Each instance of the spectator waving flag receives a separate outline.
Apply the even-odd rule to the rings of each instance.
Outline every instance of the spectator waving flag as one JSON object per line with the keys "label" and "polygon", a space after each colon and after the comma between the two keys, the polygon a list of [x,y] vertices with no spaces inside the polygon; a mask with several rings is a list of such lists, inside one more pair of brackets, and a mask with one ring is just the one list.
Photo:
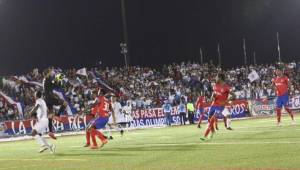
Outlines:
{"label": "spectator waving flag", "polygon": [[43,86],[42,83],[34,81],[27,80],[29,79],[24,76],[14,76],[15,81],[16,80],[20,80],[19,81],[25,84],[27,84],[35,86],[42,87]]}
{"label": "spectator waving flag", "polygon": [[250,82],[252,82],[259,79],[260,78],[258,74],[255,70],[251,70],[253,71],[248,75],[248,80],[249,78]]}
{"label": "spectator waving flag", "polygon": [[11,105],[12,105],[16,106],[19,113],[19,115],[23,115],[23,108],[20,102],[17,102],[13,100],[13,99],[2,92],[0,90],[0,96],[4,98],[5,101]]}
{"label": "spectator waving flag", "polygon": [[94,80],[100,84],[102,86],[110,90],[111,91],[115,92],[116,91],[105,82],[104,81],[102,77],[98,73],[94,71],[91,71],[89,72],[93,78],[93,80]]}
{"label": "spectator waving flag", "polygon": [[66,106],[66,111],[68,115],[72,115],[76,113],[77,112],[73,105],[71,103],[67,98],[63,89],[54,89],[53,92],[55,94],[62,100],[68,103],[67,108]]}
{"label": "spectator waving flag", "polygon": [[86,68],[80,68],[82,69],[77,70],[76,74],[79,75],[87,77],[87,73]]}

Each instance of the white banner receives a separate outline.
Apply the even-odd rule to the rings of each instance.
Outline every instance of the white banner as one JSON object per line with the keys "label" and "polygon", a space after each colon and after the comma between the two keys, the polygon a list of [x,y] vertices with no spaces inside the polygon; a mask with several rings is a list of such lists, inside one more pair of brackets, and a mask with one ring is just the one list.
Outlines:
{"label": "white banner", "polygon": [[295,110],[300,109],[300,95],[296,96],[295,96],[291,98],[290,97],[289,103],[290,109],[291,109]]}

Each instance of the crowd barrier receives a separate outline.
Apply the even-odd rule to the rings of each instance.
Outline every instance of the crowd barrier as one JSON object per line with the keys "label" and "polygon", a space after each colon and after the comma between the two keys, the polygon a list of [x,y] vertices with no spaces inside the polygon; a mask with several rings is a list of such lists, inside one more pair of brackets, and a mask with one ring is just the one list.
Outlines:
{"label": "crowd barrier", "polygon": [[[227,106],[231,113],[231,118],[242,118],[252,116],[270,115],[274,114],[275,103],[274,100],[236,100],[232,102],[231,106]],[[154,109],[149,109],[133,110],[133,121],[131,122],[133,127],[145,127],[162,126],[165,124],[165,120],[162,108],[152,108]],[[77,131],[84,130],[86,126],[92,118],[91,116],[87,115],[83,115],[81,116],[62,116],[62,121],[60,122],[54,121],[54,127],[55,131],[59,132],[72,131]],[[28,120],[23,120],[9,121],[3,122],[0,126],[0,132],[10,135],[23,135],[30,134],[32,130],[35,120],[30,119]],[[295,110],[300,109],[300,96],[297,96],[290,99],[290,105],[291,109]],[[180,124],[180,119],[179,114],[176,107],[174,107],[171,114],[172,122],[174,124]],[[210,103],[206,103],[204,106],[205,111],[208,112]],[[196,111],[194,121],[198,121],[199,117],[199,113]],[[223,117],[219,114],[219,118]],[[203,118],[207,120],[207,117]]]}

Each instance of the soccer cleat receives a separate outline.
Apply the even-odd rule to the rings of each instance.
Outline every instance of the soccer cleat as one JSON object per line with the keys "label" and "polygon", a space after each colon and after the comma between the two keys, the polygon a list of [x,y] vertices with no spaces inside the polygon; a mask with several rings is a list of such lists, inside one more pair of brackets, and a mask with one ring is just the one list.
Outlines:
{"label": "soccer cleat", "polygon": [[49,149],[50,149],[50,151],[53,155],[55,153],[56,149],[56,145],[52,144]]}
{"label": "soccer cleat", "polygon": [[48,149],[50,149],[48,147],[44,146],[39,150],[39,153],[42,153]]}
{"label": "soccer cleat", "polygon": [[101,145],[100,148],[101,148],[106,144],[108,143],[108,140],[103,140]]}
{"label": "soccer cleat", "polygon": [[225,128],[228,130],[234,130],[230,127]]}
{"label": "soccer cleat", "polygon": [[111,136],[109,136],[109,140],[113,140],[113,137]]}
{"label": "soccer cleat", "polygon": [[57,139],[54,134],[55,133],[49,132],[48,135],[49,137],[55,140],[57,140]]}
{"label": "soccer cleat", "polygon": [[124,132],[123,128],[120,132],[121,136],[123,136]]}
{"label": "soccer cleat", "polygon": [[296,121],[294,120],[292,120],[291,124],[294,125],[296,125]]}
{"label": "soccer cleat", "polygon": [[208,138],[206,137],[201,137],[200,140],[203,141],[203,142],[208,140]]}
{"label": "soccer cleat", "polygon": [[90,147],[90,144],[86,144],[82,147]]}
{"label": "soccer cleat", "polygon": [[277,127],[281,127],[282,126],[280,122],[278,122],[277,125]]}
{"label": "soccer cleat", "polygon": [[90,149],[95,150],[100,148],[97,146],[91,146]]}
{"label": "soccer cleat", "polygon": [[201,128],[201,125],[199,124],[198,123],[197,128]]}

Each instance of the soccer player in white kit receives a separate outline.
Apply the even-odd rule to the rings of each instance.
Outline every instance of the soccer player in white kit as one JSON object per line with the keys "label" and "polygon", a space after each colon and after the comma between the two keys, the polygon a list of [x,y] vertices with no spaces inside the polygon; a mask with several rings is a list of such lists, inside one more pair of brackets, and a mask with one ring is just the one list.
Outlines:
{"label": "soccer player in white kit", "polygon": [[35,101],[36,99],[35,106],[30,113],[30,115],[36,113],[36,122],[33,128],[32,132],[32,136],[36,138],[37,143],[41,146],[41,150],[38,152],[41,153],[45,151],[45,150],[49,149],[51,153],[55,153],[55,148],[57,147],[53,144],[49,144],[46,140],[46,139],[42,137],[42,134],[46,132],[48,127],[48,118],[47,111],[48,111],[46,103],[42,97],[42,93],[41,91],[37,91],[35,95]]}
{"label": "soccer player in white kit", "polygon": [[132,128],[134,125],[133,121],[134,121],[132,113],[132,107],[130,102],[128,101],[127,100],[127,105],[123,107],[122,112],[124,113],[125,117],[126,127],[128,131],[129,127]]}

